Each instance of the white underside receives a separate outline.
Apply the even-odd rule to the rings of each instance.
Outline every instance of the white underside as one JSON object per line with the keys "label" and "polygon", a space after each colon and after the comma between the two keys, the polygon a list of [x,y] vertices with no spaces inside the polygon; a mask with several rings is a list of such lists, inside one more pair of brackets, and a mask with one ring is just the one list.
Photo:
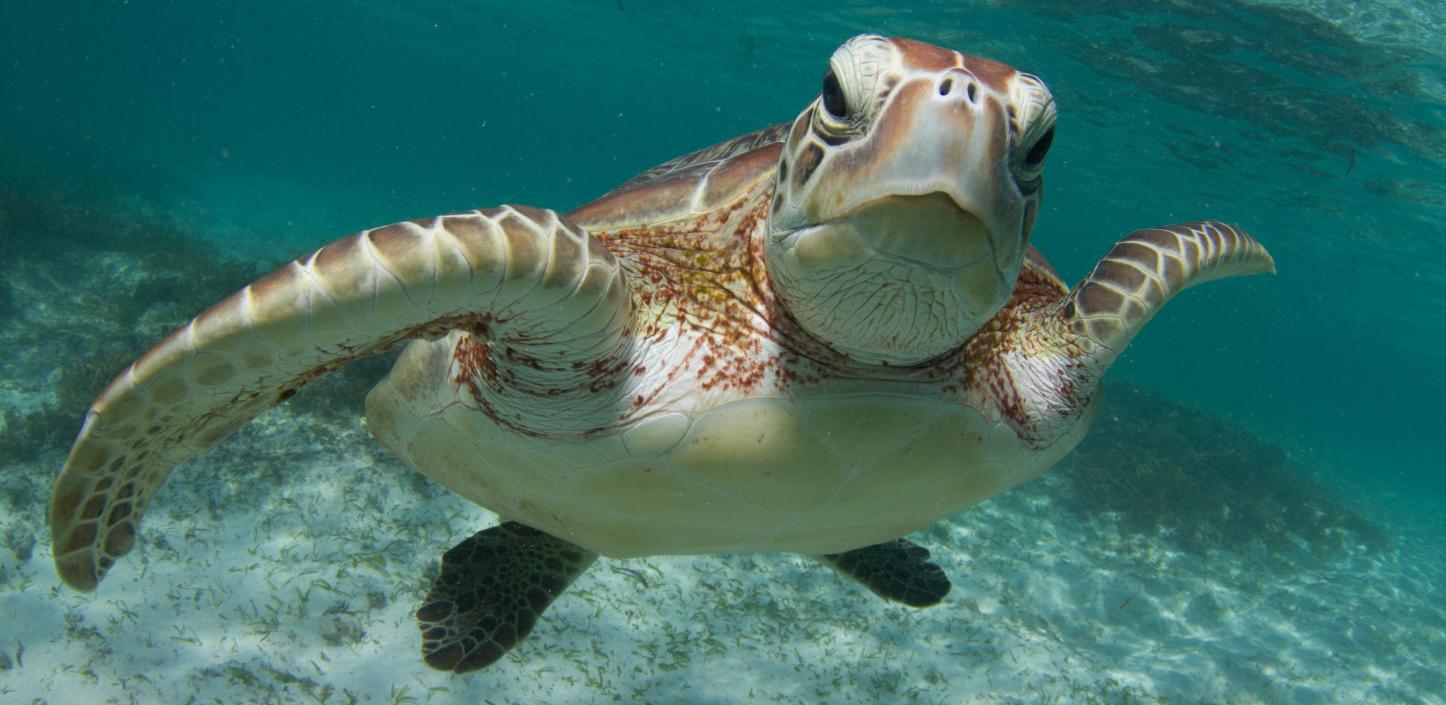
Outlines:
{"label": "white underside", "polygon": [[1010,425],[967,406],[891,393],[816,394],[802,399],[777,396],[731,401],[691,416],[676,412],[655,413],[606,436],[576,441],[530,437],[502,428],[462,399],[458,387],[447,380],[446,344],[413,343],[392,374],[367,397],[368,426],[374,435],[408,463],[455,492],[511,520],[533,526],[607,556],[769,551],[834,553],[901,537],[1036,476],[1072,448],[1088,425],[1087,414],[1066,437],[1042,450],[1024,446]]}

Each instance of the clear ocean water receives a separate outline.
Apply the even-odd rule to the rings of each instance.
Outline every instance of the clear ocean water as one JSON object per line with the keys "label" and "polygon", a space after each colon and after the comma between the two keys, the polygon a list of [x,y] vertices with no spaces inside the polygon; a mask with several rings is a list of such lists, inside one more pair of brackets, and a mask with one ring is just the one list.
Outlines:
{"label": "clear ocean water", "polygon": [[[0,7],[0,237],[6,433],[0,460],[0,702],[898,702],[1441,703],[1446,686],[1445,432],[1446,381],[1446,7],[1433,0],[1264,0],[909,2],[659,2],[655,0],[245,3],[65,1]],[[1113,368],[1105,435],[1046,478],[960,515],[933,533],[936,553],[950,551],[956,602],[916,613],[882,603],[790,557],[631,561],[580,589],[586,600],[556,607],[520,653],[467,680],[448,680],[419,662],[410,613],[425,586],[420,570],[487,515],[418,482],[368,448],[353,408],[271,414],[174,479],[153,510],[134,563],[90,596],[64,591],[50,566],[44,502],[83,409],[66,407],[65,379],[153,340],[193,312],[165,307],[196,294],[164,267],[199,267],[231,289],[247,282],[248,267],[274,264],[348,232],[398,220],[512,202],[569,210],[665,159],[795,116],[814,96],[832,48],[863,31],[906,36],[1004,61],[1043,77],[1061,112],[1034,240],[1068,282],[1082,277],[1115,239],[1136,228],[1211,217],[1239,224],[1271,248],[1280,274],[1201,286],[1174,300]],[[1102,463],[1128,464],[1190,446],[1216,453],[1238,442],[1231,503],[1275,498],[1254,524],[1202,548],[1163,523],[1131,525],[1128,501],[1092,512],[1066,480]],[[1349,538],[1296,550],[1265,542],[1297,494],[1351,517],[1320,532]],[[374,521],[327,485],[373,481]],[[1251,459],[1268,453],[1282,484],[1252,484]],[[381,556],[349,576],[325,567],[360,551]],[[1209,461],[1178,492],[1212,491]],[[358,540],[346,520],[401,535]],[[148,302],[128,318],[100,319],[125,300]],[[1119,443],[1163,433],[1164,418],[1180,443]],[[145,248],[157,228],[167,233],[160,253]],[[1172,502],[1169,487],[1138,502]],[[135,321],[116,344],[115,320]],[[291,616],[264,630],[266,612]]]}

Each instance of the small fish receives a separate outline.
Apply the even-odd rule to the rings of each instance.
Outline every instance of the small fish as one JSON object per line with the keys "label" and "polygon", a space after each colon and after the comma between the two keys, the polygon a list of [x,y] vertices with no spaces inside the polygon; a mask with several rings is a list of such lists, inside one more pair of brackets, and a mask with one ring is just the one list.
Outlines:
{"label": "small fish", "polygon": [[1134,598],[1138,595],[1140,591],[1138,590],[1129,596],[1121,603],[1117,609],[1122,610],[1132,602]]}
{"label": "small fish", "polygon": [[1345,172],[1341,178],[1346,178],[1351,174],[1356,164],[1357,156],[1355,148],[1350,148],[1349,155],[1349,163]]}
{"label": "small fish", "polygon": [[613,572],[626,575],[640,583],[643,588],[649,588],[650,586],[645,574],[641,571],[635,569],[619,566],[611,566]]}

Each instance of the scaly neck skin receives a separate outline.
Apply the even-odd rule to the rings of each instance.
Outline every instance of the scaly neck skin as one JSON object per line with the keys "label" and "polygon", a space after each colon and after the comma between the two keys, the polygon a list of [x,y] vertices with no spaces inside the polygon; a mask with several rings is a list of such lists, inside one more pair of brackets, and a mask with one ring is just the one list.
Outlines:
{"label": "scaly neck skin", "polygon": [[886,197],[835,222],[805,226],[794,231],[769,233],[764,250],[771,282],[788,311],[807,332],[860,364],[911,367],[961,347],[1007,300],[1016,271],[1001,270],[982,223],[939,194],[914,197]]}
{"label": "scaly neck skin", "polygon": [[[635,338],[644,341],[656,338],[675,326],[706,334],[713,344],[707,349],[719,369],[736,371],[757,366],[760,340],[767,339],[797,355],[831,365],[848,365],[851,361],[809,334],[792,316],[780,300],[769,274],[766,256],[769,210],[774,188],[773,178],[761,178],[755,186],[739,194],[733,202],[693,217],[642,227],[595,233],[622,259],[636,290]],[[674,360],[668,364],[682,364],[686,361]]]}

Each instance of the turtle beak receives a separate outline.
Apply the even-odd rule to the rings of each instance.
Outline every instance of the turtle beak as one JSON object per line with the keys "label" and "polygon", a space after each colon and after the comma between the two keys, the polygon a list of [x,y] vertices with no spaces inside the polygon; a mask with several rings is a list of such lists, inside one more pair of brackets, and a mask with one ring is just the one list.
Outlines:
{"label": "turtle beak", "polygon": [[936,270],[953,270],[970,265],[991,254],[992,249],[987,226],[953,197],[943,192],[935,191],[917,196],[898,195],[885,197],[870,201],[849,212],[845,218],[850,228],[877,252],[891,258]]}

